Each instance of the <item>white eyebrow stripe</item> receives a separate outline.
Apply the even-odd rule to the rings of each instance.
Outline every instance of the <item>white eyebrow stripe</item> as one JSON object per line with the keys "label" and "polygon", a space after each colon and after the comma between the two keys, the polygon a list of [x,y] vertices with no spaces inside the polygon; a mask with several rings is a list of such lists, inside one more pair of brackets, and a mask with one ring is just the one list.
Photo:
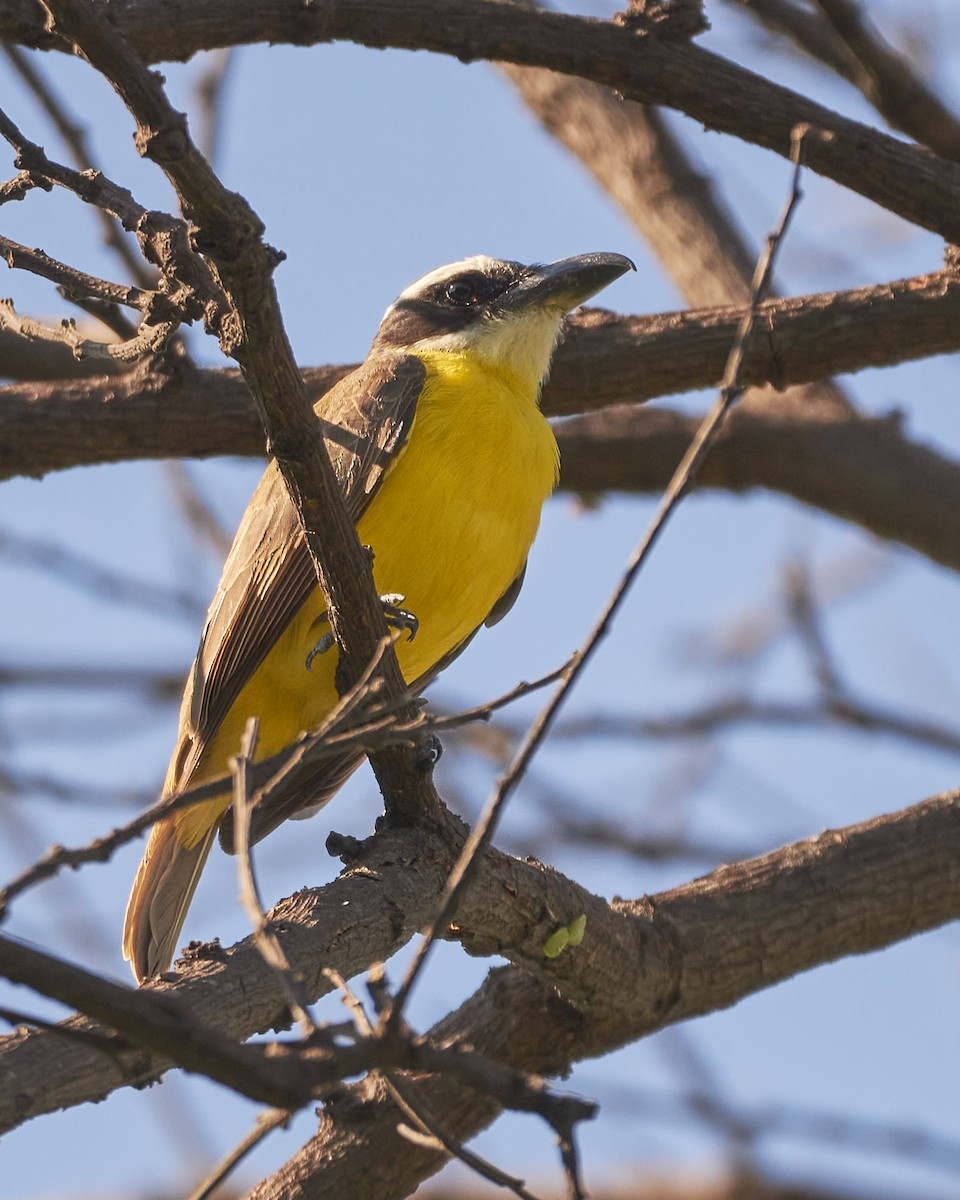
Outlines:
{"label": "white eyebrow stripe", "polygon": [[509,265],[500,260],[481,255],[472,257],[439,267],[429,272],[411,284],[397,297],[398,301],[409,300],[450,278],[471,270],[487,274],[500,266]]}

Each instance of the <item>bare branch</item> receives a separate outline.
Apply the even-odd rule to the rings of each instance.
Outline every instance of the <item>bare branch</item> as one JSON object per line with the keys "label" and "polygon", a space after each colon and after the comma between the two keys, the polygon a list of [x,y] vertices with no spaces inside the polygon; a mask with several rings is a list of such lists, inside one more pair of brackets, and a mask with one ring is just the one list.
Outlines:
{"label": "bare branch", "polygon": [[41,343],[29,342],[15,334],[0,328],[0,375],[3,379],[29,381],[28,388],[33,388],[42,381],[56,380],[58,388],[66,380],[81,377],[98,376],[102,385],[107,376],[124,374],[130,370],[129,365],[113,360],[77,360],[67,346],[47,342]]}
{"label": "bare branch", "polygon": [[[344,504],[315,415],[311,409],[283,327],[271,274],[279,261],[276,251],[261,240],[262,222],[242,197],[226,189],[191,141],[184,116],[171,108],[156,73],[148,71],[116,26],[86,0],[44,0],[58,33],[75,43],[87,60],[111,82],[137,123],[135,142],[140,153],[158,164],[175,188],[183,215],[191,222],[193,244],[212,261],[240,319],[219,327],[222,350],[237,359],[254,396],[273,453],[300,520],[327,604],[328,618],[339,648],[337,678],[341,693],[353,686],[377,653],[386,632],[383,611],[375,592],[369,556],[364,554]],[[427,773],[415,771],[415,750],[406,745],[387,747],[370,760],[384,792],[388,813],[407,820],[434,816],[441,805]],[[406,689],[391,643],[382,654],[379,668],[391,697],[406,696]]]}
{"label": "bare branch", "polygon": [[[578,1057],[603,1053],[658,1028],[721,1007],[818,964],[877,948],[960,916],[960,875],[954,850],[960,833],[960,800],[953,794],[848,829],[833,831],[757,859],[733,865],[659,896],[609,905],[553,871],[487,850],[482,885],[463,894],[453,932],[475,953],[502,953],[546,981],[545,987],[531,977],[517,985],[527,1001],[498,999],[485,1015],[503,1034],[520,1032],[527,1050],[497,1058],[527,1072],[554,1073]],[[346,978],[385,958],[424,924],[440,894],[461,835],[454,824],[444,836],[424,830],[389,830],[377,836],[339,880],[323,889],[298,893],[269,914],[289,958],[300,965],[308,996],[317,997],[331,988],[322,970],[332,964]],[[169,1057],[137,1048],[108,1059],[85,1047],[64,1044],[43,1033],[16,1033],[0,1040],[0,1129],[37,1114],[104,1095],[117,1087],[152,1079],[171,1065]],[[123,1003],[149,992],[179,997],[195,1021],[237,1039],[281,1021],[287,1005],[278,981],[249,939],[226,951],[199,947],[176,980],[134,993],[122,988]],[[559,923],[587,916],[585,949],[545,959],[542,944]],[[491,1056],[490,1046],[469,1027],[462,1037],[482,1055]],[[556,987],[576,1009],[556,1000]],[[462,1138],[465,1130],[452,1123],[449,1131]],[[93,1027],[73,1019],[71,1027]]]}
{"label": "bare branch", "polygon": [[[702,986],[716,996],[727,991],[734,978],[752,977],[756,989],[767,985],[776,960],[793,973],[815,951],[834,958],[841,928],[854,933],[854,909],[867,905],[883,923],[900,919],[912,885],[899,867],[876,856],[893,829],[884,817],[853,830],[836,830],[750,862],[725,867],[681,888],[617,908],[646,918],[645,929],[622,943],[589,905],[585,952],[572,951],[527,967],[552,981],[568,999],[576,995],[577,1010],[559,1006],[550,987],[541,987],[530,974],[493,971],[481,991],[431,1032],[432,1038],[468,1042],[481,1053],[548,1075],[564,1070],[571,1058],[596,1054],[606,1020],[651,1032],[699,1010],[694,997]],[[363,1162],[366,1196],[405,1195],[442,1164],[435,1152],[404,1150],[395,1133],[395,1114],[369,1082],[351,1090],[342,1102],[346,1123],[353,1105],[361,1102],[365,1118],[362,1136],[341,1136],[332,1113],[309,1143],[252,1194],[255,1200],[280,1198],[284,1181],[296,1178],[304,1185],[322,1169],[325,1187],[346,1186]],[[910,826],[899,827],[901,849],[918,836],[932,849],[930,818],[937,824],[952,814],[933,836],[943,838],[932,862],[917,867],[928,901],[942,895],[944,880],[960,908],[960,872],[947,826],[960,825],[960,801],[951,795],[911,812]],[[481,912],[493,893],[485,887],[459,916],[461,937],[475,920],[491,931],[475,944],[501,953],[513,934],[533,922],[542,929],[544,903],[555,912],[567,912],[548,891],[552,873],[545,873],[535,909],[516,891],[497,916],[510,926],[495,933]],[[488,1099],[452,1086],[450,1079],[424,1083],[424,1094],[433,1109],[444,1112],[446,1129],[463,1140],[495,1118]],[[836,889],[829,898],[819,890],[828,859],[836,870]],[[755,914],[730,942],[725,934],[749,912]],[[894,895],[883,890],[892,882]]]}
{"label": "bare branch", "polygon": [[281,1109],[271,1109],[260,1114],[251,1132],[227,1154],[207,1177],[189,1196],[186,1200],[206,1200],[213,1195],[219,1186],[249,1153],[276,1128],[286,1128],[292,1115],[289,1111]]}
{"label": "bare branch", "polygon": [[[64,103],[30,58],[17,46],[6,42],[1,48],[15,70],[39,102],[69,149],[77,171],[85,171],[96,168],[84,129],[75,119]],[[100,220],[105,243],[112,249],[131,276],[145,288],[149,288],[153,282],[142,260],[132,249],[117,218],[98,207],[96,213]]]}
{"label": "bare branch", "polygon": [[141,331],[133,338],[125,342],[97,342],[82,336],[74,319],[65,319],[56,327],[45,325],[33,319],[19,316],[10,300],[0,299],[0,327],[24,338],[66,344],[77,358],[106,358],[131,363],[159,352],[166,346],[180,324],[179,320],[141,327]]}
{"label": "bare branch", "polygon": [[[809,168],[849,187],[909,221],[940,234],[949,242],[960,243],[960,167],[847,118],[692,44],[639,32],[629,25],[546,11],[527,11],[492,0],[413,0],[386,8],[376,0],[356,0],[348,6],[320,0],[305,12],[299,3],[273,4],[267,11],[255,0],[236,0],[228,6],[185,0],[133,0],[116,13],[116,24],[146,61],[183,60],[202,49],[264,41],[303,44],[350,40],[376,48],[426,49],[468,62],[483,59],[542,67],[580,76],[616,90],[629,99],[678,109],[699,123],[789,157],[792,131],[799,123],[810,126],[806,155]],[[19,12],[0,16],[0,36],[26,44],[49,46],[52,42],[40,19]]]}
{"label": "bare branch", "polygon": [[175,308],[161,293],[118,284],[92,276],[53,259],[40,250],[28,248],[0,235],[0,254],[10,268],[23,269],[59,284],[65,293],[74,296],[94,297],[106,303],[139,309],[144,315],[158,318],[164,314],[171,320],[176,314]]}

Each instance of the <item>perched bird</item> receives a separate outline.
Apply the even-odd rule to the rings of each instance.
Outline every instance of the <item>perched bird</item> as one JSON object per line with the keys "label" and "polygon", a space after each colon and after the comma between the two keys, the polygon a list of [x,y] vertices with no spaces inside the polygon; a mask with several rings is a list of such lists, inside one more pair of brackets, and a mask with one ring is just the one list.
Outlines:
{"label": "perched bird", "polygon": [[[477,256],[434,270],[407,288],[387,310],[366,360],[318,401],[316,409],[346,505],[362,543],[372,548],[375,584],[385,599],[400,597],[405,615],[416,619],[416,637],[400,637],[395,647],[404,679],[420,688],[462,650],[481,625],[498,622],[517,598],[544,502],[556,485],[559,450],[538,401],[565,314],[634,266],[622,255],[597,252],[537,267]],[[248,506],[225,564],[182,701],[178,738],[164,784],[165,796],[227,773],[249,716],[259,717],[258,759],[273,755],[325,718],[336,705],[336,650],[312,653],[328,632],[324,602],[294,509],[275,465],[269,465]],[[218,828],[226,850],[232,847],[229,789],[221,795],[155,823],[127,904],[123,948],[139,981],[168,968],[198,879]],[[250,835],[255,842],[289,817],[314,811],[331,797],[363,758],[347,753],[320,763],[293,791],[253,812]]]}

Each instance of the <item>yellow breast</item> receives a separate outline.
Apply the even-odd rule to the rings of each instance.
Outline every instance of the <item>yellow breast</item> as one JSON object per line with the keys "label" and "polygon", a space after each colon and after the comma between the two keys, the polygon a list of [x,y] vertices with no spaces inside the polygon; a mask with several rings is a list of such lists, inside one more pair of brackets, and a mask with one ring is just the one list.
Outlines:
{"label": "yellow breast", "polygon": [[[403,676],[411,682],[424,675],[477,628],[522,569],[537,529],[543,503],[557,482],[558,452],[553,433],[538,407],[537,386],[520,376],[473,361],[468,356],[442,352],[423,357],[429,370],[408,441],[358,525],[359,540],[374,551],[374,576],[378,592],[402,594],[404,607],[417,617],[420,628],[412,641],[402,636],[396,647]],[[305,669],[306,656],[329,626],[317,620],[325,605],[318,589],[287,628],[243,690],[202,755],[193,779],[197,782],[225,771],[250,714],[261,718],[257,758],[268,757],[323,720],[337,703],[335,650],[314,658],[310,672]],[[187,841],[194,840],[208,816],[188,810],[177,819]]]}
{"label": "yellow breast", "polygon": [[357,528],[361,541],[374,549],[374,577],[379,593],[394,592],[404,595],[404,606],[416,615],[421,625],[414,641],[401,640],[397,648],[403,675],[411,681],[424,673],[479,626],[522,569],[538,527],[542,505],[557,482],[558,454],[553,432],[539,410],[537,393],[512,375],[483,366],[464,355],[438,353],[425,358],[428,372],[408,444]]}

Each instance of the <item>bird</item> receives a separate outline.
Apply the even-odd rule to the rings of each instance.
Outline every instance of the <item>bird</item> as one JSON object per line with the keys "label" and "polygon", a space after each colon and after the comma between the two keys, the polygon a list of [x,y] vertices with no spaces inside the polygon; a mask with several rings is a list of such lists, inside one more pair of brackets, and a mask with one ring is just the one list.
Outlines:
{"label": "bird", "polygon": [[[406,288],[387,309],[364,362],[320,398],[315,408],[346,507],[362,544],[372,550],[374,580],[387,612],[408,626],[395,645],[406,684],[418,692],[465,647],[479,629],[499,622],[517,598],[543,506],[559,478],[557,442],[538,402],[566,314],[635,266],[622,254],[592,252],[537,266],[476,255],[431,271]],[[326,718],[338,702],[335,652],[323,600],[298,518],[275,463],[269,464],[249,503],[224,565],[184,690],[176,742],[161,794],[163,798],[227,774],[249,717],[259,718],[256,759],[274,755]],[[196,887],[218,829],[223,849],[233,850],[229,786],[221,795],[158,819],[152,827],[126,909],[122,949],[139,983],[168,970]],[[352,750],[317,764],[288,791],[251,813],[250,843],[260,840],[286,819],[311,814],[328,801],[364,758]]]}

